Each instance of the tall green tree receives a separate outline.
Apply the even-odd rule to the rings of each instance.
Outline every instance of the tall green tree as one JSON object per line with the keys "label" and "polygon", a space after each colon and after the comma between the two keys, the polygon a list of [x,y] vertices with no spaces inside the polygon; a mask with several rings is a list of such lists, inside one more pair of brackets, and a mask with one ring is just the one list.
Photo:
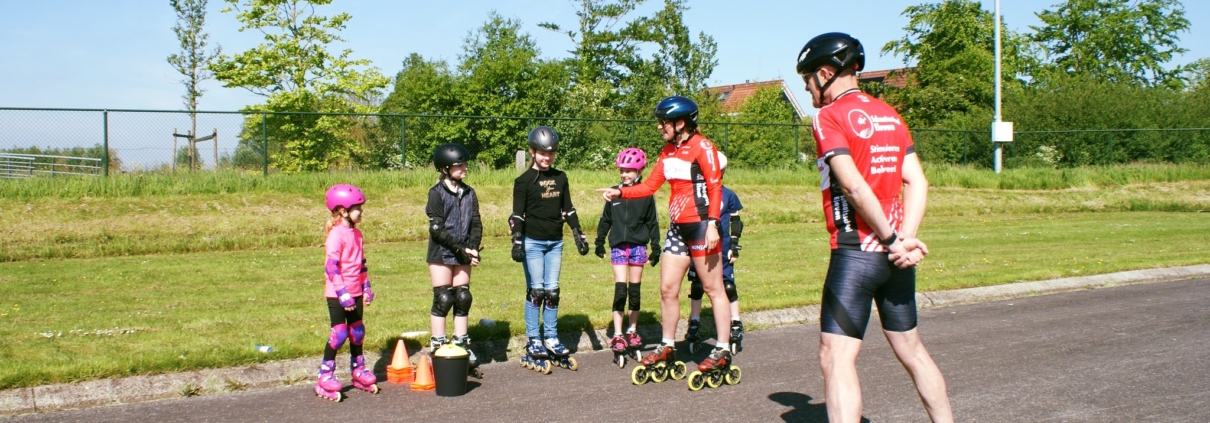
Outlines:
{"label": "tall green tree", "polygon": [[[213,49],[208,49],[209,34],[204,31],[207,4],[209,0],[169,0],[177,16],[177,23],[171,28],[179,40],[181,53],[170,55],[166,60],[184,77],[180,82],[185,87],[184,104],[187,110],[196,111],[198,102],[206,90],[199,86],[204,81],[212,79],[214,75],[208,68],[213,59],[221,53],[221,46],[217,46]],[[196,144],[190,139],[185,161],[191,170],[200,165],[199,159],[196,155]],[[191,134],[197,134],[197,122],[196,113],[191,113]],[[177,162],[182,162],[178,157]]]}
{"label": "tall green tree", "polygon": [[[221,55],[211,67],[217,79],[227,87],[239,87],[266,98],[262,105],[246,107],[246,111],[260,111],[371,113],[376,111],[381,92],[390,82],[368,60],[352,58],[352,50],[346,48],[335,55],[328,50],[333,43],[345,41],[338,36],[352,17],[346,13],[326,17],[315,12],[318,7],[330,4],[332,0],[225,0],[230,4],[223,11],[237,13],[236,17],[241,23],[240,31],[253,30],[263,33],[264,41],[257,46],[233,56]],[[274,166],[284,171],[322,170],[351,164],[349,159],[365,150],[367,132],[358,129],[374,123],[371,119],[324,115],[292,114],[288,115],[268,115],[269,138]],[[249,119],[248,125],[260,124],[259,119]]]}
{"label": "tall green tree", "polygon": [[[897,106],[910,125],[918,127],[937,126],[957,115],[975,113],[986,115],[986,120],[990,121],[994,98],[994,16],[977,2],[970,0],[948,0],[938,3],[929,3],[906,7],[902,15],[909,18],[904,37],[885,44],[880,52],[903,57],[904,65],[908,68],[908,85],[901,89],[885,88],[886,99]],[[1002,23],[1002,81],[1008,89],[1020,86],[1032,64],[1027,38],[1006,29]]]}
{"label": "tall green tree", "polygon": [[1032,38],[1045,46],[1050,54],[1050,63],[1056,71],[1072,75],[1086,75],[1096,79],[1152,86],[1182,87],[1185,82],[1180,68],[1165,69],[1165,64],[1188,50],[1178,46],[1179,33],[1189,31],[1190,23],[1185,17],[1184,7],[1179,0],[1068,0],[1036,14],[1043,26],[1030,26],[1035,32]]}

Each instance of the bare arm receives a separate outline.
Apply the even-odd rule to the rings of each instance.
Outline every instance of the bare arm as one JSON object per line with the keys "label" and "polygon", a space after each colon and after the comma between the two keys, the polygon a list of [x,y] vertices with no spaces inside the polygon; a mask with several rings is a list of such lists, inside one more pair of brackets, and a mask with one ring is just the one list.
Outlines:
{"label": "bare arm", "polygon": [[917,155],[913,153],[904,157],[902,168],[902,173],[904,188],[903,194],[904,202],[904,214],[900,232],[901,238],[915,238],[922,220],[926,207],[928,188],[928,182],[923,172],[922,167]]}

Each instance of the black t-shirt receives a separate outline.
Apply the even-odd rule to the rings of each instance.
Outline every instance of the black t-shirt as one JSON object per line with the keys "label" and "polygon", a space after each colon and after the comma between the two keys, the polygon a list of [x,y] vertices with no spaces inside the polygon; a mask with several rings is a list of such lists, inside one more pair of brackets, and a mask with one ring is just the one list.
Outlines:
{"label": "black t-shirt", "polygon": [[523,236],[539,240],[560,240],[564,237],[562,227],[564,219],[572,229],[580,229],[579,220],[571,201],[571,195],[566,173],[553,168],[541,172],[532,167],[515,179],[513,197],[513,215],[520,216],[525,220]]}

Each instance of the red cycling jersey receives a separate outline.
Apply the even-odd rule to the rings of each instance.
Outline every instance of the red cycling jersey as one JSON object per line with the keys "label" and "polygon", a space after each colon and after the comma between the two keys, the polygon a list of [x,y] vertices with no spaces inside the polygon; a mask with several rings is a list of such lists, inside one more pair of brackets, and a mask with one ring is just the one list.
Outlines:
{"label": "red cycling jersey", "polygon": [[836,155],[849,155],[879,201],[891,227],[898,232],[902,221],[903,205],[900,196],[902,189],[902,163],[905,156],[914,153],[914,144],[901,116],[891,107],[878,99],[856,90],[844,92],[830,104],[821,108],[813,124],[820,173],[823,204],[832,249],[851,249],[873,252],[885,252],[876,234],[847,202],[840,187],[831,183],[832,178],[829,160]]}
{"label": "red cycling jersey", "polygon": [[669,214],[672,223],[693,223],[711,219],[718,220],[720,215],[721,193],[721,173],[716,152],[711,142],[698,132],[679,146],[669,143],[664,146],[655,165],[647,178],[641,183],[633,186],[621,188],[622,198],[639,198],[653,195],[667,179],[671,188],[671,195],[669,201]]}

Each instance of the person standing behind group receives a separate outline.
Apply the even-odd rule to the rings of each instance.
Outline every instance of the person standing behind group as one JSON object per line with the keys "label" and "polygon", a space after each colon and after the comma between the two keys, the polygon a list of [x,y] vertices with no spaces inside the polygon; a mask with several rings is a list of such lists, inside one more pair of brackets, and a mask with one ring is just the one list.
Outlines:
{"label": "person standing behind group", "polygon": [[[558,149],[559,137],[551,127],[538,126],[529,133],[527,142],[533,162],[531,167],[514,180],[513,209],[509,222],[513,242],[512,259],[523,264],[527,284],[525,312],[526,334],[529,341],[526,352],[530,357],[544,358],[550,355],[565,357],[571,352],[557,338],[557,313],[560,295],[559,281],[563,244],[563,229],[564,221],[571,228],[579,255],[588,254],[587,242],[571,199],[571,192],[566,174],[552,166]],[[540,320],[543,331],[539,332]]]}
{"label": "person standing behind group", "polygon": [[[680,311],[679,294],[681,285],[690,266],[697,266],[706,293],[714,304],[728,304],[723,284],[718,224],[720,216],[721,182],[717,156],[713,144],[700,133],[697,126],[698,107],[692,100],[682,96],[670,96],[660,101],[656,108],[657,125],[665,142],[656,164],[647,179],[640,184],[628,187],[598,189],[607,202],[617,198],[635,198],[652,196],[667,180],[671,187],[669,206],[670,226],[666,238],[660,276],[662,336],[660,346],[642,359],[642,366],[650,367],[659,362],[675,363],[675,333]],[[728,368],[733,360],[729,345],[730,307],[715,308],[714,317],[717,331],[716,348],[698,364],[698,371],[705,373]]]}
{"label": "person standing behind group", "polygon": [[[433,298],[430,313],[431,336],[430,343],[430,352],[435,351],[448,341],[467,349],[472,367],[477,364],[477,358],[470,348],[470,339],[468,333],[468,318],[473,299],[469,286],[472,268],[480,263],[479,251],[482,234],[482,224],[476,192],[463,181],[467,174],[467,163],[470,157],[469,151],[459,143],[440,144],[434,151],[432,161],[440,176],[437,183],[429,190],[425,212],[429,220],[429,242],[426,256],[433,289]],[[446,338],[446,319],[452,309],[454,316],[454,336],[451,340]]]}
{"label": "person standing behind group", "polygon": [[[736,194],[725,185],[722,185],[722,203],[720,207],[720,231],[723,236],[721,249],[724,255],[722,276],[731,314],[730,339],[729,343],[733,354],[737,354],[742,347],[744,327],[740,318],[738,294],[734,274],[734,264],[738,259],[741,248],[739,242],[743,229],[743,223],[740,214],[744,207]],[[701,341],[700,330],[700,315],[704,291],[695,266],[691,266],[688,272],[688,279],[691,284],[689,297],[691,301],[690,316],[686,337],[691,353],[695,353]],[[717,155],[719,160],[720,175],[725,172],[728,161],[723,152],[719,151]]]}
{"label": "person standing behind group", "polygon": [[[658,265],[660,255],[659,218],[653,196],[625,199],[617,199],[605,203],[599,222],[595,242],[595,254],[603,259],[607,252],[605,245],[608,236],[610,255],[615,283],[614,296],[612,304],[614,335],[610,341],[610,348],[616,353],[622,354],[641,347],[642,340],[636,331],[641,303],[641,284],[644,264]],[[642,173],[647,163],[647,156],[641,149],[632,147],[620,151],[615,163],[622,182],[613,188],[634,186],[642,181]],[[622,330],[623,316],[629,298],[629,324],[624,337]]]}
{"label": "person standing behind group", "polygon": [[874,301],[877,305],[883,332],[899,360],[911,376],[928,414],[934,422],[953,422],[953,418],[942,373],[925,348],[918,333],[915,294],[915,267],[928,252],[926,245],[915,237],[925,211],[928,185],[908,131],[901,116],[889,105],[859,90],[856,75],[864,66],[864,51],[859,41],[844,33],[826,33],[813,38],[798,52],[797,71],[803,78],[818,113],[813,122],[824,212],[832,250],[823,290],[819,357],[824,380],[827,413],[831,422],[858,422],[861,418],[862,396],[856,370],[856,361]]}

